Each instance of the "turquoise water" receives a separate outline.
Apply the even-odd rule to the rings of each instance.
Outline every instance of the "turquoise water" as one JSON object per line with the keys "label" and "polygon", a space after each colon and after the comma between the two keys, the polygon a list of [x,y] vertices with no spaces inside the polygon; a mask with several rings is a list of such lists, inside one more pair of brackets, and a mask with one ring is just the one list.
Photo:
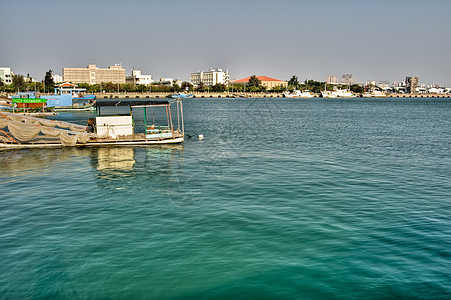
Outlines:
{"label": "turquoise water", "polygon": [[[113,299],[224,298],[303,299],[364,298],[376,299],[397,298],[451,298],[451,101],[440,99],[402,99],[298,100],[266,99],[191,99],[184,102],[186,129],[190,136],[183,145],[166,147],[30,150],[0,151],[0,298],[11,299],[47,298],[68,299],[80,298]],[[65,113],[57,117],[84,125],[90,113]],[[195,137],[202,133],[206,138],[200,141]]]}

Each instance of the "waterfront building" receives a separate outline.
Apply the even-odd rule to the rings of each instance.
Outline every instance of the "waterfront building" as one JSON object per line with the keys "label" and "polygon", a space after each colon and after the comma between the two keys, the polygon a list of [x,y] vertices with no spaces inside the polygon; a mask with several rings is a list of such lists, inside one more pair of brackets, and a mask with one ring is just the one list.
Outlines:
{"label": "waterfront building", "polygon": [[97,66],[93,64],[89,64],[86,68],[63,68],[63,80],[66,82],[79,83],[98,84],[104,82],[121,83],[125,83],[125,70],[120,65],[110,66],[106,69],[95,67]]}
{"label": "waterfront building", "polygon": [[327,76],[327,78],[326,82],[330,84],[338,84],[338,80],[336,76],[332,75],[328,75],[330,76]]}
{"label": "waterfront building", "polygon": [[230,78],[228,71],[223,72],[223,70],[219,68],[213,69],[213,68],[208,71],[204,72],[205,71],[200,71],[193,73],[191,73],[191,78],[190,76],[191,83],[195,86],[199,86],[201,83],[206,86],[213,86],[217,84],[223,84],[227,86],[228,86]]}
{"label": "waterfront building", "polygon": [[418,86],[418,77],[410,76],[411,77],[406,77],[405,84],[406,82],[406,92],[409,93],[415,93]]}
{"label": "waterfront building", "polygon": [[12,82],[12,76],[14,75],[12,71],[11,72],[11,68],[7,67],[0,67],[0,81],[6,84],[11,84]]}
{"label": "waterfront building", "polygon": [[343,74],[342,77],[342,82],[343,84],[347,84],[351,85],[355,83],[355,79],[354,79],[352,74]]}
{"label": "waterfront building", "polygon": [[[257,77],[261,82],[261,83],[267,90],[271,90],[276,87],[278,86],[282,86],[285,88],[289,87],[288,86],[288,81],[284,81],[265,76],[257,76]],[[238,83],[248,83],[250,78],[251,77],[249,77],[241,79],[237,80],[236,80],[232,82],[233,84]]]}
{"label": "waterfront building", "polygon": [[141,74],[141,70],[132,70],[132,75],[126,77],[126,82],[135,85],[150,85],[150,84],[155,81],[152,79],[152,75],[143,75]]}

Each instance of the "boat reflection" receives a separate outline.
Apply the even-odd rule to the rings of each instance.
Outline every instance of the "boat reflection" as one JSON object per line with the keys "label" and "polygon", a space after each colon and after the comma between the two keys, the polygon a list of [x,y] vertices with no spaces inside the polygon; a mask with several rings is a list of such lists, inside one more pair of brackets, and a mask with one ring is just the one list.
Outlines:
{"label": "boat reflection", "polygon": [[103,148],[92,149],[91,162],[93,166],[97,171],[95,175],[95,179],[99,188],[107,190],[127,190],[127,192],[139,193],[146,192],[148,196],[162,195],[167,194],[174,177],[178,177],[183,171],[184,160],[183,153],[183,145],[167,145],[163,147],[125,147]]}
{"label": "boat reflection", "polygon": [[97,170],[103,172],[101,171],[115,170],[128,171],[132,170],[135,163],[134,157],[134,153],[133,148],[121,147],[108,147],[104,148],[99,148],[97,151]]}

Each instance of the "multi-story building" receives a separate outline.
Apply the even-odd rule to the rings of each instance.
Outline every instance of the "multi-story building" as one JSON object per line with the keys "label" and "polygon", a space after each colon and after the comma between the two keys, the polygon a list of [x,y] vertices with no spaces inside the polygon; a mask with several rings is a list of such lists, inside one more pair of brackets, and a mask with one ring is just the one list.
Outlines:
{"label": "multi-story building", "polygon": [[55,74],[56,75],[52,75],[52,76],[54,83],[63,83],[64,81],[63,82],[63,77],[61,75]]}
{"label": "multi-story building", "polygon": [[328,75],[330,76],[327,76],[327,83],[332,84],[338,84],[338,80],[336,76],[332,75]]}
{"label": "multi-story building", "polygon": [[[265,76],[257,76],[257,78],[261,81],[261,85],[265,87],[267,90],[271,90],[276,87],[281,86],[282,86],[287,89],[288,83],[289,82],[272,78]],[[248,83],[250,79],[250,77],[246,77],[248,78],[245,78],[233,81],[232,84],[238,83],[239,84]]]}
{"label": "multi-story building", "polygon": [[15,75],[11,72],[11,68],[7,67],[0,67],[0,81],[6,84],[11,84],[12,82],[12,76]]}
{"label": "multi-story building", "polygon": [[352,74],[343,74],[342,77],[342,83],[345,84],[349,84],[351,85],[355,83],[355,81]]}
{"label": "multi-story building", "polygon": [[152,75],[143,75],[141,74],[141,70],[132,70],[132,75],[126,77],[126,82],[135,85],[150,85],[150,84],[155,81],[152,79]]}
{"label": "multi-story building", "polygon": [[409,93],[415,93],[418,86],[418,77],[409,76],[411,77],[406,77],[406,81],[405,79],[406,85],[406,92]]}
{"label": "multi-story building", "polygon": [[116,83],[125,83],[125,70],[119,65],[111,66],[107,69],[97,68],[95,64],[90,64],[85,68],[63,68],[63,77],[65,82],[77,83],[81,83],[96,84],[104,82],[105,83],[109,82]]}
{"label": "multi-story building", "polygon": [[228,71],[224,72],[222,69],[218,68],[214,69],[210,69],[209,71],[203,72],[205,71],[200,71],[195,73],[191,73],[191,83],[195,86],[197,86],[201,84],[201,83],[206,86],[213,86],[217,84],[223,84],[227,86],[228,86],[230,77]]}

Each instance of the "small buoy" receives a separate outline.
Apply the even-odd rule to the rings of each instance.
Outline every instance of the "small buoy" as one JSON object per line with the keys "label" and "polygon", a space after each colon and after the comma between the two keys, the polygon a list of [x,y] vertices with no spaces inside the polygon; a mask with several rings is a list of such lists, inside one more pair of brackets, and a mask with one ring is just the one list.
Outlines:
{"label": "small buoy", "polygon": [[205,137],[201,134],[199,135],[198,136],[199,140],[201,140]]}

